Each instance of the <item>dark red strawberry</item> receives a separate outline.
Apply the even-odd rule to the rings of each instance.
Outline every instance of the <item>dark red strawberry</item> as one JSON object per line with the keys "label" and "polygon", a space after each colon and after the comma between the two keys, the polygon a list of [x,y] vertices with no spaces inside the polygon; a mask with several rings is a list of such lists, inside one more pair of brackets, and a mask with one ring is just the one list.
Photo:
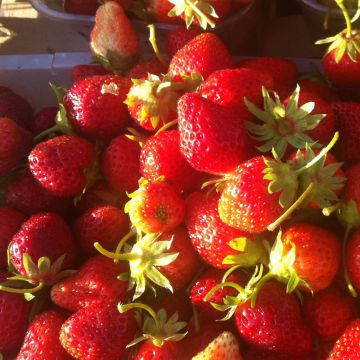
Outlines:
{"label": "dark red strawberry", "polygon": [[60,342],[67,352],[76,359],[99,360],[117,360],[126,357],[127,352],[126,345],[133,340],[138,329],[138,327],[132,311],[120,314],[115,305],[96,304],[80,310],[72,315],[62,326],[60,332]]}
{"label": "dark red strawberry", "polygon": [[48,107],[46,107],[37,112],[32,120],[30,130],[36,135],[54,126],[55,124],[55,118],[58,112],[58,107],[52,106]]}
{"label": "dark red strawberry", "polygon": [[130,295],[127,290],[128,286],[127,282],[118,280],[117,276],[122,273],[128,271],[128,267],[122,262],[116,263],[112,260],[101,255],[97,255],[84,262],[78,272],[72,276],[65,279],[54,285],[51,290],[51,298],[54,303],[60,307],[68,310],[72,312],[97,304],[105,305],[110,303],[115,304],[120,301],[125,301]]}
{"label": "dark red strawberry", "polygon": [[319,79],[304,79],[299,82],[299,85],[302,91],[306,93],[311,93],[321,98],[325,101],[329,103],[335,102],[340,100],[340,98],[338,92],[333,88],[323,81]]}
{"label": "dark red strawberry", "polygon": [[64,11],[68,13],[80,15],[95,15],[96,11],[99,6],[99,3],[95,0],[64,0],[63,5]]}
{"label": "dark red strawberry", "polygon": [[80,81],[88,77],[95,76],[107,75],[109,73],[104,67],[100,65],[88,64],[80,64],[74,66],[71,71],[71,79],[72,83],[75,83]]}
{"label": "dark red strawberry", "polygon": [[227,49],[219,37],[211,33],[204,33],[197,36],[177,52],[172,59],[169,66],[169,70],[175,74],[183,73],[188,74],[195,72],[200,73],[205,80],[209,75],[218,70],[230,68],[234,66],[233,61]]}
{"label": "dark red strawberry", "polygon": [[151,17],[152,18],[157,22],[162,23],[167,23],[178,24],[182,22],[180,18],[178,17],[169,17],[168,15],[169,11],[173,8],[174,5],[169,1],[165,0],[149,0],[147,4],[147,11]]}
{"label": "dark red strawberry", "polygon": [[[244,360],[289,360],[289,355],[287,354],[283,354],[272,351],[268,351],[260,349],[255,347],[251,347],[246,353],[244,357]],[[302,355],[298,355],[292,354],[291,356],[291,360],[308,360],[313,358],[311,356],[309,359],[309,354]],[[316,359],[318,358],[314,358],[314,360]]]}
{"label": "dark red strawberry", "polygon": [[57,196],[68,197],[79,195],[85,187],[87,182],[85,171],[93,165],[95,158],[95,149],[93,144],[84,139],[77,136],[64,135],[40,143],[33,149],[29,156],[29,166],[32,173],[36,180],[46,189]]}
{"label": "dark red strawberry", "polygon": [[64,349],[61,345],[59,339],[60,328],[67,318],[62,314],[54,310],[50,310],[42,313],[37,316],[30,325],[28,329],[22,346],[16,360],[47,360],[51,359],[62,360],[70,360],[72,358]]}
{"label": "dark red strawberry", "polygon": [[138,143],[128,139],[124,136],[118,136],[112,140],[108,147],[104,150],[102,158],[101,167],[102,172],[108,184],[115,190],[119,192],[133,192],[138,186],[138,181],[140,177],[139,163],[140,151],[140,147]]}
{"label": "dark red strawberry", "polygon": [[21,213],[15,210],[8,207],[0,207],[0,269],[6,267],[7,263],[7,252],[8,246],[12,238],[15,234],[20,228],[23,223],[27,218]]}
{"label": "dark red strawberry", "polygon": [[346,268],[348,272],[352,285],[358,290],[360,290],[360,266],[359,268],[360,262],[360,230],[356,230],[351,236],[347,244],[345,254],[346,258]]}
{"label": "dark red strawberry", "polygon": [[167,53],[171,59],[182,47],[183,47],[194,38],[200,34],[199,30],[195,28],[192,28],[188,29],[184,27],[178,27],[168,32],[166,42],[166,47]]}
{"label": "dark red strawberry", "polygon": [[146,78],[150,72],[151,75],[152,74],[159,76],[162,74],[166,74],[167,72],[167,67],[163,64],[157,59],[151,59],[153,60],[149,60],[141,62],[140,62],[133,67],[127,74],[128,79],[139,79]]}
{"label": "dark red strawberry", "polygon": [[103,206],[90,209],[78,217],[75,222],[73,228],[75,237],[83,252],[86,256],[95,255],[97,252],[93,244],[97,242],[101,243],[105,248],[111,251],[115,250],[120,239],[129,232],[129,218],[121,209],[111,206]]}
{"label": "dark red strawberry", "polygon": [[80,81],[74,84],[65,95],[63,100],[67,115],[71,123],[76,131],[85,136],[94,139],[110,140],[124,131],[130,120],[129,114],[126,107],[123,103],[130,88],[131,84],[129,80],[118,75],[105,75],[103,76],[93,76]]}

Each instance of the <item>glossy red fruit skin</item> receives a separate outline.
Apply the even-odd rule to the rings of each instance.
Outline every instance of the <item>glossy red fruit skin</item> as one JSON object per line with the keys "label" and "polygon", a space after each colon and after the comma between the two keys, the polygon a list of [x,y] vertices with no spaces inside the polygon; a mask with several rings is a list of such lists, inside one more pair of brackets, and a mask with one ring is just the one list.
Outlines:
{"label": "glossy red fruit skin", "polygon": [[29,218],[21,227],[21,228],[14,236],[11,241],[9,248],[10,257],[12,264],[19,273],[25,276],[29,275],[26,271],[23,264],[23,254],[28,253],[36,265],[40,257],[46,256],[53,262],[63,255],[66,254],[62,267],[63,270],[68,269],[74,264],[76,257],[76,250],[72,233],[69,227],[61,217],[53,213],[39,213]]}
{"label": "glossy red fruit skin", "polygon": [[358,179],[359,179],[360,173],[360,163],[357,163],[349,168],[346,172],[347,182],[346,180],[345,186],[343,192],[343,199],[346,204],[352,200],[357,204],[358,211],[360,212],[360,187]]}
{"label": "glossy red fruit skin", "polygon": [[235,255],[240,253],[231,248],[228,244],[230,240],[241,237],[248,237],[247,233],[230,227],[221,221],[218,212],[218,204],[220,196],[218,193],[214,192],[208,195],[204,192],[194,192],[186,200],[186,212],[185,223],[187,228],[193,245],[203,261],[216,268],[228,268],[232,265],[226,265],[222,263],[224,258],[229,255]]}
{"label": "glossy red fruit skin", "polygon": [[126,137],[122,135],[113,139],[104,151],[102,156],[101,167],[102,172],[108,184],[115,190],[121,192],[132,192],[136,190],[138,186],[138,181],[140,177],[140,167],[139,163],[140,153],[140,149],[139,144],[126,138]]}
{"label": "glossy red fruit skin", "polygon": [[337,341],[334,346],[327,360],[348,360],[357,359],[360,349],[360,319],[358,318],[349,324],[349,325],[342,335]]}
{"label": "glossy red fruit skin", "polygon": [[178,17],[169,17],[168,14],[170,10],[175,6],[168,1],[160,0],[149,0],[147,4],[147,10],[152,18],[157,22],[163,23],[174,24],[178,24],[182,22],[182,20]]}
{"label": "glossy red fruit skin", "polygon": [[218,70],[222,69],[233,68],[234,64],[229,52],[219,37],[211,33],[202,33],[189,42],[174,55],[169,66],[169,70],[175,74],[184,73],[189,74],[193,72],[199,72],[205,80],[209,75]]}
{"label": "glossy red fruit skin", "polygon": [[42,132],[55,125],[55,118],[58,112],[58,107],[54,106],[48,106],[50,107],[45,107],[36,113],[31,123],[31,131],[35,134],[39,134]]}
{"label": "glossy red fruit skin", "polygon": [[348,164],[352,164],[360,161],[360,154],[358,150],[360,146],[360,104],[355,102],[333,102],[332,107],[336,117],[336,126],[338,130],[341,135],[341,141],[337,144],[340,152],[341,158],[343,160]]}
{"label": "glossy red fruit skin", "polygon": [[72,359],[71,357],[64,349],[61,345],[59,339],[59,332],[62,325],[66,321],[66,316],[54,310],[49,310],[37,315],[29,327],[25,337],[24,342],[16,359],[19,360],[46,360],[50,359],[63,360],[68,360]]}
{"label": "glossy red fruit skin", "polygon": [[75,83],[92,76],[100,76],[109,74],[109,73],[104,67],[100,65],[84,64],[80,64],[74,66],[71,71],[71,79],[72,83]]}
{"label": "glossy red fruit skin", "polygon": [[311,93],[321,98],[325,101],[329,103],[335,102],[340,100],[340,98],[338,92],[334,89],[321,80],[316,80],[306,79],[299,82],[299,87],[300,85],[301,92],[310,93]]}
{"label": "glossy red fruit skin", "polygon": [[183,47],[189,42],[201,33],[200,32],[199,30],[195,28],[191,28],[187,29],[186,27],[178,27],[174,29],[169,31],[167,35],[166,42],[166,47],[167,53],[171,59],[182,47]]}
{"label": "glossy red fruit skin", "polygon": [[358,313],[357,305],[355,299],[349,294],[345,294],[333,286],[318,292],[312,296],[305,297],[304,308],[304,313],[308,323],[316,335],[322,342],[331,341],[336,341],[342,334],[350,322],[354,320],[357,317]]}
{"label": "glossy red fruit skin", "polygon": [[153,60],[149,60],[142,62],[140,62],[133,67],[127,74],[127,78],[132,79],[138,79],[147,78],[148,74],[152,74],[160,76],[162,74],[166,74],[167,72],[167,67],[163,64],[157,59],[151,59]]}
{"label": "glossy red fruit skin", "polygon": [[25,214],[30,215],[44,211],[55,212],[60,214],[64,214],[68,210],[72,208],[73,204],[73,199],[55,196],[39,184],[32,175],[31,173],[27,172],[21,175],[20,175],[10,183],[5,192],[5,199],[7,205]]}
{"label": "glossy red fruit skin", "polygon": [[259,233],[265,231],[269,225],[275,221],[284,211],[279,202],[279,191],[269,195],[268,188],[269,181],[263,179],[264,174],[263,172],[267,166],[264,161],[264,157],[260,156],[251,159],[243,163],[236,167],[229,181],[227,181],[219,201],[219,212],[221,220],[230,226],[240,230],[252,233]]}
{"label": "glossy red fruit skin", "polygon": [[[283,354],[272,351],[268,351],[256,348],[257,347],[251,347],[246,353],[244,357],[244,360],[289,360],[289,355],[287,354]],[[314,359],[308,354],[302,355],[298,355],[292,354],[291,356],[291,360],[307,360]],[[321,359],[314,358],[315,359],[319,360]]]}
{"label": "glossy red fruit skin", "polygon": [[5,175],[19,165],[24,161],[33,144],[32,143],[32,134],[28,131],[25,130],[12,120],[9,118],[4,117],[0,117],[0,177]]}
{"label": "glossy red fruit skin", "polygon": [[272,281],[265,284],[259,293],[255,307],[252,308],[249,301],[238,307],[235,313],[235,318],[237,327],[240,334],[245,341],[252,345],[265,350],[272,350],[281,353],[291,355],[310,353],[312,346],[312,339],[310,330],[302,320],[301,308],[295,294],[287,294],[282,284]]}
{"label": "glossy red fruit skin", "polygon": [[182,346],[180,342],[173,341],[169,341],[165,342],[163,346],[159,347],[153,344],[151,340],[140,343],[138,350],[132,359],[135,360],[166,360],[170,359],[175,360],[180,360],[184,359],[182,353]]}
{"label": "glossy red fruit skin", "polygon": [[194,169],[215,174],[226,174],[231,173],[238,164],[248,159],[251,155],[250,139],[246,131],[244,124],[236,113],[231,110],[216,104],[196,93],[187,93],[179,99],[178,108],[180,142],[180,150],[183,156]]}
{"label": "glossy red fruit skin", "polygon": [[103,76],[93,76],[80,81],[74,84],[65,95],[63,100],[67,115],[70,121],[77,132],[82,135],[94,139],[109,140],[122,133],[131,120],[125,104],[123,103],[130,88],[131,84],[130,80],[118,75],[105,75]]}
{"label": "glossy red fruit skin", "polygon": [[126,357],[127,352],[126,345],[133,340],[138,329],[136,321],[134,317],[134,312],[130,311],[120,314],[116,306],[112,304],[110,305],[98,304],[80,310],[67,319],[60,331],[60,340],[62,345],[68,353],[76,359],[97,360],[118,360]]}
{"label": "glossy red fruit skin", "polygon": [[84,262],[78,272],[72,276],[65,279],[54,285],[51,290],[51,299],[56,305],[69,311],[74,312],[84,308],[98,304],[98,305],[115,304],[118,302],[124,302],[129,296],[128,289],[128,283],[117,279],[118,275],[129,270],[124,262],[114,263],[114,261],[101,255],[97,255]]}
{"label": "glossy red fruit skin", "polygon": [[86,178],[84,171],[92,165],[95,159],[95,149],[93,144],[86,140],[77,136],[63,135],[40,143],[32,150],[28,158],[30,170],[37,181],[46,189],[57,196],[64,197],[72,197],[78,195],[84,188],[86,184]]}
{"label": "glossy red fruit skin", "polygon": [[348,272],[352,285],[358,290],[360,290],[360,230],[356,230],[351,236],[347,244],[346,249],[346,264]]}
{"label": "glossy red fruit skin", "polygon": [[180,142],[178,130],[174,130],[170,131],[165,131],[157,135],[151,137],[142,145],[140,156],[140,165],[141,175],[149,181],[155,181],[161,176],[163,176],[165,181],[169,183],[178,190],[187,192],[200,187],[201,180],[204,180],[204,174],[200,173],[192,168],[186,161],[180,152]]}
{"label": "glossy red fruit skin", "polygon": [[110,251],[115,250],[117,245],[123,236],[126,235],[129,230],[129,218],[121,209],[111,206],[104,206],[90,209],[81,215],[76,219],[73,227],[74,235],[84,254],[87,256],[98,254],[93,244],[98,241],[103,247]]}

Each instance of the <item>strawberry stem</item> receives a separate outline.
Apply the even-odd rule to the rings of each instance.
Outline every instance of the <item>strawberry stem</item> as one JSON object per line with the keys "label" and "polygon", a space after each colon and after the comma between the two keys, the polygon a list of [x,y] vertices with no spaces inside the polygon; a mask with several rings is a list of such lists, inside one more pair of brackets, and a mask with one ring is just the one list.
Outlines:
{"label": "strawberry stem", "polygon": [[128,261],[131,260],[136,260],[142,257],[138,254],[133,254],[129,253],[125,254],[114,253],[109,251],[104,248],[97,242],[93,244],[95,245],[94,246],[98,252],[107,257],[116,260]]}
{"label": "strawberry stem", "polygon": [[156,39],[155,26],[154,24],[149,24],[148,27],[150,31],[149,40],[158,59],[166,68],[168,65],[168,64],[165,60],[161,53],[160,53],[159,49],[157,45]]}
{"label": "strawberry stem", "polygon": [[45,285],[45,283],[41,282],[35,287],[33,288],[24,289],[12,288],[2,285],[0,285],[0,290],[11,293],[19,294],[23,294],[27,293],[32,294],[37,292],[41,290]]}
{"label": "strawberry stem", "polygon": [[172,127],[176,125],[177,123],[178,125],[178,121],[177,119],[172,121],[171,121],[163,125],[155,134],[155,136],[156,136]]}
{"label": "strawberry stem", "polygon": [[135,228],[133,228],[130,232],[121,239],[116,248],[115,253],[115,254],[119,254],[121,251],[126,242],[133,236],[137,233]]}
{"label": "strawberry stem", "polygon": [[223,288],[224,287],[231,287],[238,291],[239,293],[243,293],[244,291],[244,289],[239,285],[233,282],[226,282],[218,284],[211,289],[206,295],[204,298],[204,301],[208,301],[213,294],[219,289]]}
{"label": "strawberry stem", "polygon": [[58,131],[61,131],[60,127],[57,125],[55,125],[43,131],[39,134],[33,138],[33,140],[36,144],[37,143],[47,136],[54,133]]}
{"label": "strawberry stem", "polygon": [[348,240],[350,234],[352,229],[352,225],[347,225],[344,236],[342,246],[343,266],[344,277],[349,291],[350,293],[353,297],[357,297],[358,295],[355,289],[352,284],[348,273],[346,259],[346,248]]}
{"label": "strawberry stem", "polygon": [[340,208],[341,204],[342,203],[337,203],[329,207],[323,209],[322,212],[324,216],[329,216]]}
{"label": "strawberry stem", "polygon": [[251,297],[251,306],[252,308],[256,306],[256,303],[258,295],[261,289],[265,284],[267,282],[276,277],[274,273],[270,272],[267,274],[260,280],[255,288]]}
{"label": "strawberry stem", "polygon": [[200,325],[198,313],[196,308],[194,304],[193,303],[191,304],[192,306],[193,315],[194,319],[194,323],[195,333],[198,334],[200,333]]}
{"label": "strawberry stem", "polygon": [[347,38],[350,38],[352,34],[352,26],[351,19],[347,10],[344,4],[344,0],[335,0],[336,3],[341,10],[344,16],[346,23],[347,30],[346,35]]}

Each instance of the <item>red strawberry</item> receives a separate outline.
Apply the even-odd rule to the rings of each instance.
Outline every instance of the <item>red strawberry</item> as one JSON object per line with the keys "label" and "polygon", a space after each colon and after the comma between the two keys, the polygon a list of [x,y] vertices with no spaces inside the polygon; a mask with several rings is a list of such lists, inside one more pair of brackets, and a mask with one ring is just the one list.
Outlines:
{"label": "red strawberry", "polygon": [[356,319],[349,325],[342,335],[337,341],[334,346],[327,360],[351,360],[357,358],[360,350],[360,333],[359,329],[360,325],[360,319]]}
{"label": "red strawberry", "polygon": [[4,117],[12,119],[16,123],[23,128],[30,130],[31,126],[31,122],[33,113],[33,109],[26,99],[15,93],[10,89],[6,87],[0,86],[0,118]]}
{"label": "red strawberry", "polygon": [[192,167],[200,171],[204,171],[217,174],[224,174],[232,172],[235,167],[241,162],[249,158],[251,153],[249,147],[250,141],[243,123],[236,113],[231,110],[214,103],[197,93],[183,95],[178,104],[179,127],[180,141],[180,149],[182,154]]}
{"label": "red strawberry", "polygon": [[115,250],[118,243],[121,239],[129,230],[129,219],[121,209],[111,206],[104,206],[90,209],[78,217],[75,222],[73,228],[75,237],[83,252],[87,256],[97,254],[96,250],[93,245],[95,242],[99,242],[106,248],[112,251]]}
{"label": "red strawberry", "polygon": [[332,108],[336,116],[336,125],[341,135],[341,140],[338,144],[342,159],[347,163],[354,163],[360,161],[360,156],[358,151],[360,144],[359,140],[360,136],[360,103],[350,102],[336,102],[332,104]]}
{"label": "red strawberry", "polygon": [[90,45],[92,50],[100,61],[102,62],[106,69],[111,69],[120,72],[125,72],[130,69],[137,59],[139,52],[139,46],[140,44],[139,37],[130,21],[127,17],[121,5],[113,1],[109,1],[99,7],[96,13],[95,24],[90,35]]}
{"label": "red strawberry", "polygon": [[86,64],[80,64],[74,66],[71,71],[71,79],[72,83],[75,83],[80,81],[88,77],[95,76],[107,75],[109,73],[104,67],[100,65]]}
{"label": "red strawberry", "polygon": [[36,135],[54,126],[55,124],[55,118],[58,112],[58,107],[52,106],[48,107],[46,107],[37,112],[34,117],[31,123],[31,131]]}
{"label": "red strawberry", "polygon": [[61,213],[65,213],[65,211],[71,209],[72,205],[72,199],[54,196],[54,195],[39,184],[35,179],[30,172],[26,172],[20,175],[10,183],[5,192],[5,196],[6,204],[11,207],[28,215],[31,215],[39,212],[46,211]]}
{"label": "red strawberry", "polygon": [[56,311],[51,310],[42,313],[37,316],[30,325],[27,331],[23,344],[17,357],[17,360],[46,360],[50,359],[63,360],[69,360],[72,358],[64,349],[61,345],[59,339],[59,334],[61,326],[66,321],[66,316]]}
{"label": "red strawberry", "polygon": [[164,343],[161,347],[154,345],[151,341],[147,341],[140,344],[138,349],[136,350],[136,354],[131,358],[134,360],[150,360],[154,359],[161,360],[169,359],[176,360],[182,360],[182,344],[172,341],[168,341]]}
{"label": "red strawberry", "polygon": [[167,53],[171,59],[182,47],[183,47],[194,38],[200,34],[199,30],[195,28],[192,28],[188,29],[184,27],[178,27],[174,29],[169,31],[167,35],[166,44]]}
{"label": "red strawberry", "polygon": [[117,276],[122,273],[128,271],[128,267],[122,262],[117,263],[101,255],[97,255],[84,262],[79,271],[74,275],[59,282],[52,287],[51,294],[51,298],[54,303],[60,307],[68,310],[74,312],[79,310],[96,304],[103,305],[111,303],[115,304],[120,301],[125,301],[129,295],[127,290],[128,286],[127,282],[118,280]]}
{"label": "red strawberry", "polygon": [[159,76],[163,74],[167,73],[167,67],[163,64],[157,59],[151,59],[153,60],[149,60],[137,63],[133,68],[131,68],[127,74],[127,78],[132,79],[139,79],[146,78],[150,72],[151,75],[152,74]]}
{"label": "red strawberry", "polygon": [[[255,347],[251,347],[247,352],[244,358],[244,360],[289,360],[289,355],[287,354],[283,354],[272,351],[268,351],[260,349]],[[299,355],[292,354],[291,356],[291,360],[306,360],[313,359],[313,357],[309,358],[309,354],[305,354]],[[315,357],[314,360],[317,359]]]}
{"label": "red strawberry", "polygon": [[101,165],[102,172],[108,184],[115,190],[119,192],[133,192],[138,186],[138,180],[140,176],[139,166],[140,148],[138,143],[128,139],[124,136],[118,136],[112,140],[108,147],[104,150]]}
{"label": "red strawberry", "polygon": [[[208,195],[204,192],[197,192],[190,195],[186,201],[186,217],[185,222],[193,245],[204,261],[214,267],[221,268],[228,268],[232,266],[234,262],[228,262],[223,260],[231,257],[238,260],[242,264],[251,266],[257,264],[263,256],[263,252],[261,247],[256,247],[256,242],[251,240],[247,241],[245,248],[245,252],[241,253],[235,249],[231,242],[233,240],[250,237],[247,233],[230,227],[221,221],[218,212],[218,204],[220,195],[215,192]],[[251,250],[251,256],[247,256],[246,247],[252,243],[255,245]]]}
{"label": "red strawberry", "polygon": [[169,66],[169,70],[175,74],[183,73],[188,74],[195,72],[200,73],[205,80],[209,75],[218,70],[230,68],[234,66],[233,62],[229,53],[225,46],[222,42],[219,37],[211,33],[204,33],[197,36],[177,52],[172,59]]}
{"label": "red strawberry", "polygon": [[29,156],[29,166],[32,173],[36,180],[46,189],[57,196],[68,197],[76,196],[83,190],[86,185],[87,180],[84,172],[92,165],[95,159],[95,150],[93,145],[85,139],[75,136],[63,135],[38,144],[32,151]]}
{"label": "red strawberry", "polygon": [[307,93],[311,93],[321,98],[325,101],[329,103],[335,102],[340,100],[340,98],[338,92],[323,81],[316,79],[304,79],[299,82],[299,85],[302,91],[303,92]]}
{"label": "red strawberry", "polygon": [[110,1],[114,1],[118,3],[118,4],[122,6],[123,9],[127,11],[127,10],[131,10],[132,5],[133,7],[134,0],[105,0],[105,2]]}
{"label": "red strawberry", "polygon": [[96,139],[110,140],[124,131],[130,120],[129,114],[126,107],[123,103],[130,88],[130,81],[118,75],[105,75],[103,76],[95,76],[87,78],[74,84],[65,95],[63,100],[67,115],[75,130],[84,136]]}
{"label": "red strawberry", "polygon": [[150,181],[154,181],[162,176],[165,181],[173,185],[179,191],[185,191],[194,190],[200,185],[200,181],[204,179],[204,175],[194,170],[186,161],[180,153],[179,136],[178,130],[174,130],[170,131],[164,131],[157,135],[151,137],[146,141],[142,147],[140,155],[140,168],[142,176]]}
{"label": "red strawberry", "polygon": [[119,313],[115,305],[96,304],[80,310],[72,315],[62,326],[60,332],[60,342],[67,352],[76,359],[99,360],[116,360],[125,358],[127,352],[126,346],[134,337],[138,329],[133,312],[129,312],[122,314]]}
{"label": "red strawberry", "polygon": [[16,166],[20,165],[25,158],[31,148],[32,144],[32,137],[31,133],[25,130],[16,124],[13,120],[4,117],[0,117],[0,177],[6,175],[9,171],[13,170]]}
{"label": "red strawberry", "polygon": [[330,287],[317,293],[312,296],[306,297],[304,307],[305,316],[312,329],[321,341],[334,341],[338,339],[350,322],[356,318],[358,314],[358,311],[356,301],[348,294],[344,294],[334,287]]}
{"label": "red strawberry", "polygon": [[94,15],[99,6],[99,3],[95,0],[64,0],[63,4],[64,12],[80,15]]}
{"label": "red strawberry", "polygon": [[25,222],[26,218],[23,214],[17,211],[7,207],[0,207],[0,265],[0,269],[6,267],[7,263],[7,249],[10,242],[13,236],[20,228],[24,221]]}
{"label": "red strawberry", "polygon": [[149,14],[156,22],[163,23],[181,23],[181,22],[180,18],[176,17],[169,17],[168,14],[173,7],[174,5],[167,0],[149,0],[147,4],[147,10]]}
{"label": "red strawberry", "polygon": [[358,290],[360,290],[360,266],[359,268],[360,263],[359,259],[360,255],[360,230],[358,230],[352,234],[347,244],[345,255],[346,257],[346,266],[352,285]]}

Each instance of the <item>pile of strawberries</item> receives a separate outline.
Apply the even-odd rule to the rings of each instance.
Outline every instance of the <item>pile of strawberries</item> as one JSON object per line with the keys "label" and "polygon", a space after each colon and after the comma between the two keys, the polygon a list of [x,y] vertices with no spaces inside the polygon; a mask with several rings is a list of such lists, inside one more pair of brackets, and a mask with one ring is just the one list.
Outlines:
{"label": "pile of strawberries", "polygon": [[160,54],[158,59],[137,62],[136,34],[117,3],[107,2],[99,8],[91,40],[92,51],[107,65],[77,65],[72,72],[73,85],[68,89],[53,87],[59,106],[44,108],[34,116],[28,102],[8,88],[0,87],[0,317],[0,351],[4,359],[33,360],[110,360],[131,359],[186,360],[190,359],[227,360],[241,359],[252,360],[358,359],[360,348],[360,318],[357,297],[360,285],[360,104],[357,100],[360,81],[359,31],[353,29],[342,0],[336,0],[347,20],[347,30],[325,42],[333,41],[323,59],[327,80],[317,74],[299,74],[296,64],[289,59],[262,57],[235,62],[221,40],[215,34],[176,30],[168,36],[169,63]]}

